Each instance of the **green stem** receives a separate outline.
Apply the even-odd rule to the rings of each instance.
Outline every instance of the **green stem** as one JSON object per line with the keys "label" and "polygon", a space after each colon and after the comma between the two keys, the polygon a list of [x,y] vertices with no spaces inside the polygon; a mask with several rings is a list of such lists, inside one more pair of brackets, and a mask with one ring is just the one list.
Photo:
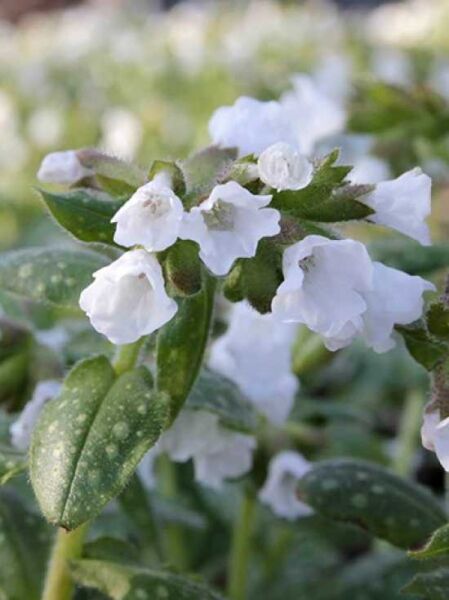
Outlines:
{"label": "green stem", "polygon": [[[163,542],[166,559],[171,565],[181,570],[187,570],[189,562],[183,531],[180,525],[175,523],[169,523],[164,528],[164,537]],[[175,466],[166,454],[160,456],[158,464],[161,484],[161,493],[168,499],[175,499],[178,495],[178,489]]]}
{"label": "green stem", "polygon": [[231,547],[228,578],[228,595],[231,600],[245,600],[247,596],[247,578],[251,546],[251,533],[253,517],[255,506],[255,497],[253,493],[247,491],[244,496],[241,504],[240,513],[234,525]]}
{"label": "green stem", "polygon": [[397,443],[397,449],[392,466],[394,471],[399,475],[405,477],[409,475],[411,468],[419,437],[419,432],[422,420],[423,400],[421,391],[415,389],[410,391],[407,395],[400,422]]}
{"label": "green stem", "polygon": [[42,600],[71,600],[73,595],[74,587],[74,583],[71,577],[68,562],[81,556],[83,543],[88,529],[88,523],[85,524],[70,532],[60,529],[57,532],[55,541],[51,555],[43,591]]}
{"label": "green stem", "polygon": [[116,355],[113,362],[114,370],[118,376],[131,369],[135,366],[143,343],[145,338],[141,337],[140,339],[133,343],[117,347]]}

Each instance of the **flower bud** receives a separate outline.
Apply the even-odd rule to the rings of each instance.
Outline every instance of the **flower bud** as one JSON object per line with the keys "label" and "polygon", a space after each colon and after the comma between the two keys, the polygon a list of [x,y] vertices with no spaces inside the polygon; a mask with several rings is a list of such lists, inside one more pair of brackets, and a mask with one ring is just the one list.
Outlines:
{"label": "flower bud", "polygon": [[313,174],[313,165],[309,160],[292,146],[283,142],[279,142],[267,148],[259,157],[258,162],[259,178],[266,184],[279,191],[284,190],[299,190],[307,186],[311,182]]}

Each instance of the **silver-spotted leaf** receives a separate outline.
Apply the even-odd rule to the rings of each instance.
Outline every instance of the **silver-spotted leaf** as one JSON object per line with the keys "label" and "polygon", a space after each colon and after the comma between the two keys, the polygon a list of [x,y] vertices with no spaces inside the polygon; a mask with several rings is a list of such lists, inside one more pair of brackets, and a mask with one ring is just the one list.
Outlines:
{"label": "silver-spotted leaf", "polygon": [[380,466],[363,461],[343,459],[323,461],[317,465],[300,480],[298,488],[301,498],[323,516],[340,521],[347,521],[360,526],[375,536],[385,540],[396,546],[403,548],[411,548],[423,543],[433,531],[445,523],[446,516],[438,501],[424,488],[410,481],[404,480]]}
{"label": "silver-spotted leaf", "polygon": [[441,568],[428,572],[417,574],[410,583],[405,586],[401,591],[404,594],[409,594],[415,597],[422,598],[425,600],[446,600],[449,596],[449,568],[441,567]]}
{"label": "silver-spotted leaf", "polygon": [[66,378],[60,395],[45,406],[33,435],[30,456],[31,481],[43,513],[50,522],[72,529],[98,514],[107,502],[120,493],[144,454],[155,442],[166,424],[168,407],[166,394],[153,392],[151,375],[144,366],[125,373],[117,378],[108,360],[102,356],[83,360],[75,366]]}
{"label": "silver-spotted leaf", "polygon": [[449,557],[449,525],[446,525],[436,530],[432,535],[430,539],[423,548],[409,553],[413,558],[420,559],[430,559],[442,557]]}
{"label": "silver-spotted leaf", "polygon": [[92,282],[92,273],[108,264],[108,259],[102,255],[92,252],[77,250],[38,248],[20,250],[3,253],[0,258],[0,289],[9,293],[31,300],[64,307],[77,307],[81,291]]}

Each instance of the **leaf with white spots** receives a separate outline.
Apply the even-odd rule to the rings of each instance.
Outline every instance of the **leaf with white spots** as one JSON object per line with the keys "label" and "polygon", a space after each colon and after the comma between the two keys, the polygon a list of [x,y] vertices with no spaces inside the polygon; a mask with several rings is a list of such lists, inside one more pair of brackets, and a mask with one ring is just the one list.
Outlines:
{"label": "leaf with white spots", "polygon": [[445,567],[440,568],[430,572],[420,573],[415,576],[410,583],[405,586],[401,591],[404,594],[409,594],[415,597],[422,598],[426,600],[447,600],[449,593],[449,568]]}
{"label": "leaf with white spots", "polygon": [[23,505],[18,496],[7,490],[1,490],[0,495],[0,591],[7,600],[39,600],[48,558],[51,533],[45,522],[35,514],[29,512]]}
{"label": "leaf with white spots", "polygon": [[0,258],[0,289],[11,294],[35,301],[65,307],[78,307],[79,293],[92,282],[92,273],[108,264],[108,259],[100,254],[88,251],[61,249],[37,248],[20,250],[3,253]]}
{"label": "leaf with white spots", "polygon": [[51,214],[59,224],[76,238],[85,242],[93,242],[112,243],[115,230],[115,225],[111,223],[111,219],[127,199],[127,197],[121,199],[114,198],[103,192],[86,188],[80,188],[64,193],[51,193],[40,190],[43,199]]}
{"label": "leaf with white spots", "polygon": [[242,394],[237,386],[228,379],[219,374],[205,368],[201,373],[186,402],[186,408],[204,410],[217,415],[224,426],[233,429],[247,432],[255,429],[257,422],[257,416],[253,407],[249,402]]}
{"label": "leaf with white spots", "polygon": [[299,481],[298,492],[302,500],[311,506],[318,513],[328,518],[350,522],[360,526],[375,536],[385,540],[396,546],[403,548],[411,548],[423,543],[433,531],[444,524],[446,520],[444,511],[437,500],[424,488],[410,481],[404,480],[378,465],[362,461],[344,459],[319,462]]}
{"label": "leaf with white spots", "polygon": [[222,596],[211,589],[201,582],[182,575],[160,570],[153,570],[110,562],[93,560],[80,560],[72,562],[71,569],[75,581],[83,586],[95,588],[106,594],[114,600],[223,600]]}
{"label": "leaf with white spots", "polygon": [[27,459],[22,453],[6,445],[0,444],[0,485],[4,485],[6,483],[13,477],[25,470],[27,465]]}
{"label": "leaf with white spots", "polygon": [[156,441],[167,423],[168,399],[165,393],[154,392],[151,374],[144,366],[125,373],[117,378],[107,358],[101,356],[84,360],[77,364],[68,375],[59,396],[45,406],[33,435],[30,454],[30,472],[32,484],[43,513],[50,522],[72,530],[98,514],[105,505],[123,489],[143,456]]}

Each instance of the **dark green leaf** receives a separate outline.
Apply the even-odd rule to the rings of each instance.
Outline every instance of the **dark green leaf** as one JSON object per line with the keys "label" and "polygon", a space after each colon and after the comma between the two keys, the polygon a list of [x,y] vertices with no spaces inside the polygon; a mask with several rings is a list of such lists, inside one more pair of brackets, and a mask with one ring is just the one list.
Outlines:
{"label": "dark green leaf", "polygon": [[25,470],[27,465],[27,459],[22,453],[6,445],[0,444],[0,485],[4,485],[6,483],[13,477]]}
{"label": "dark green leaf", "polygon": [[442,302],[438,302],[430,305],[426,314],[426,321],[428,330],[430,334],[442,339],[449,341],[449,307]]}
{"label": "dark green leaf", "polygon": [[196,383],[188,397],[186,404],[186,408],[205,410],[213,413],[217,415],[224,426],[234,429],[244,431],[250,431],[254,429],[257,423],[257,416],[252,406],[248,401],[241,393],[238,387],[231,381],[219,374],[205,368],[201,373]]}
{"label": "dark green leaf", "polygon": [[447,600],[449,593],[449,568],[439,568],[439,569],[429,572],[417,574],[411,582],[402,589],[403,594],[411,594],[427,600]]}
{"label": "dark green leaf", "polygon": [[409,325],[403,326],[396,326],[395,328],[403,337],[408,350],[415,360],[419,363],[426,369],[430,371],[434,369],[449,353],[449,349],[448,345],[431,337],[426,328],[424,322],[419,321]]}
{"label": "dark green leaf", "polygon": [[59,396],[45,406],[33,435],[30,456],[30,471],[32,484],[43,513],[50,522],[72,529],[98,514],[105,504],[121,491],[129,479],[143,455],[155,442],[166,424],[168,407],[168,400],[165,394],[153,392],[151,376],[144,366],[125,373],[116,379],[109,361],[104,357],[96,357],[79,362],[68,375]]}
{"label": "dark green leaf", "polygon": [[174,294],[184,296],[189,296],[199,292],[202,284],[202,270],[198,252],[198,244],[187,240],[178,240],[175,244],[170,247],[166,252],[164,263],[164,268],[167,282],[172,286]]}
{"label": "dark green leaf", "polygon": [[318,464],[299,481],[299,491],[302,499],[313,507],[321,515],[341,521],[347,521],[359,525],[375,536],[385,540],[398,547],[409,548],[419,545],[437,528],[445,523],[446,517],[438,501],[425,489],[409,481],[403,480],[380,466],[363,461],[343,460],[328,460]]}
{"label": "dark green leaf", "polygon": [[174,420],[182,407],[195,382],[201,366],[211,324],[211,320],[214,301],[215,280],[205,273],[202,291],[195,295],[179,301],[179,308],[176,316],[159,331],[157,339],[157,363],[156,386],[159,391],[166,392],[171,399],[170,422]]}
{"label": "dark green leaf", "polygon": [[37,248],[6,252],[0,258],[0,289],[12,294],[24,297],[30,300],[43,302],[64,307],[78,307],[79,293],[92,282],[92,273],[108,264],[108,259],[96,253],[76,250]]}
{"label": "dark green leaf", "polygon": [[403,239],[395,238],[375,242],[369,245],[369,253],[373,259],[384,263],[389,266],[402,270],[412,275],[418,275],[425,276],[449,265],[449,245],[440,244],[424,247],[413,241]]}
{"label": "dark green leaf", "polygon": [[151,180],[159,173],[166,172],[170,175],[174,192],[179,196],[183,196],[186,191],[186,187],[183,173],[180,167],[173,161],[155,160],[152,164],[149,171],[148,179]]}
{"label": "dark green leaf", "polygon": [[267,240],[261,240],[258,245],[257,251],[254,258],[241,260],[242,269],[241,282],[241,288],[244,296],[253,307],[259,312],[263,314],[271,311],[271,303],[282,280],[281,254],[275,246]]}
{"label": "dark green leaf", "polygon": [[51,193],[40,190],[43,199],[55,220],[76,238],[85,242],[93,242],[112,243],[115,230],[115,225],[110,222],[112,218],[127,198],[115,199],[102,192],[86,188],[80,188],[64,193]]}
{"label": "dark green leaf", "polygon": [[81,560],[72,562],[72,573],[76,581],[84,586],[96,588],[107,594],[114,600],[137,600],[162,598],[166,600],[222,600],[222,597],[201,583],[192,579],[166,571],[158,571],[147,569],[129,567],[115,563],[91,560]]}
{"label": "dark green leaf", "polygon": [[410,554],[413,558],[420,559],[431,559],[443,556],[449,556],[449,525],[446,525],[436,530],[432,535],[430,539],[424,547],[418,550],[411,552]]}

